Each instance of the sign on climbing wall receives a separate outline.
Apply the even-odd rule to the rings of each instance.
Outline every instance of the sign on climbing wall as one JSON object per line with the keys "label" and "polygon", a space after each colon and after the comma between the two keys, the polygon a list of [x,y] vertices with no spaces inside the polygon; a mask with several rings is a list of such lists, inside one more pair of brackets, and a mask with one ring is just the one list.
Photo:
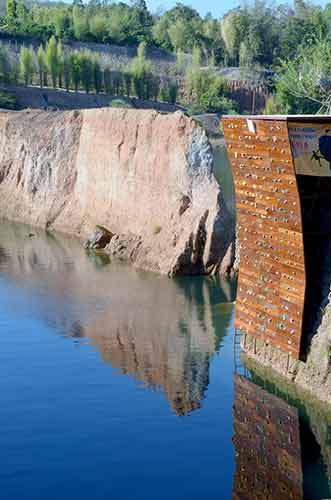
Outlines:
{"label": "sign on climbing wall", "polygon": [[296,174],[322,177],[331,177],[331,121],[330,124],[306,123],[291,123],[288,127],[290,141]]}

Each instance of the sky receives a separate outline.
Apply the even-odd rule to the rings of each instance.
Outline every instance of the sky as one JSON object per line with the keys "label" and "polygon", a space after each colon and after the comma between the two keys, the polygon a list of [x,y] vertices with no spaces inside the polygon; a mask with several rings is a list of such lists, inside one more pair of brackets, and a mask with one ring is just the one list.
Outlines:
{"label": "sky", "polygon": [[[204,15],[211,11],[214,17],[220,17],[229,10],[239,5],[241,0],[181,0],[182,3],[189,5],[196,9],[200,14]],[[170,8],[176,4],[176,0],[146,0],[147,5],[152,12],[158,11],[158,9],[166,10]]]}
{"label": "sky", "polygon": [[[240,3],[244,3],[239,0],[146,0],[147,5],[152,12],[156,12],[162,7],[162,11],[166,10],[172,7],[176,4],[176,1],[180,1],[183,3],[191,6],[197,10],[203,16],[209,12],[211,12],[214,17],[218,18],[225,14],[229,9],[237,7]],[[322,5],[331,2],[331,0],[313,0],[312,3]],[[293,3],[290,0],[285,3]],[[284,3],[286,2],[275,2],[273,3]]]}

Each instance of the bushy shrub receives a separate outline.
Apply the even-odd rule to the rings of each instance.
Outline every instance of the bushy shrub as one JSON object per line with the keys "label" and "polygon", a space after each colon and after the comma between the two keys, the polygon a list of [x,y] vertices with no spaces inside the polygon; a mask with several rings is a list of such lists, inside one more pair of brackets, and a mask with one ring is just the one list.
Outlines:
{"label": "bushy shrub", "polygon": [[6,109],[10,109],[14,110],[18,108],[18,105],[15,97],[9,94],[2,90],[0,90],[0,108]]}
{"label": "bushy shrub", "polygon": [[196,66],[191,66],[187,71],[185,85],[187,106],[191,113],[211,112],[226,113],[233,113],[236,109],[234,102],[229,98],[229,94],[226,82],[224,78],[211,69],[202,69]]}

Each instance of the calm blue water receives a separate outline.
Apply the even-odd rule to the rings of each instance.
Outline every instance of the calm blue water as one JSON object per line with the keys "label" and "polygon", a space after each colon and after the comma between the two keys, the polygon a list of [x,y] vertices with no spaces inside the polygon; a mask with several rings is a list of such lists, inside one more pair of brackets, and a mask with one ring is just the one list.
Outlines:
{"label": "calm blue water", "polygon": [[[3,223],[0,228],[0,497],[4,500],[170,500],[255,498],[244,477],[252,462],[246,463],[246,449],[256,450],[261,445],[264,431],[255,425],[258,409],[248,407],[245,390],[260,396],[262,380],[243,380],[250,388],[237,382],[234,394],[233,289],[229,283],[203,278],[173,280],[138,271],[100,256],[87,255],[76,240],[42,233],[22,225]],[[317,491],[317,480],[324,490],[313,498],[324,498],[328,487],[327,472],[328,430],[317,445],[315,436],[309,446],[317,446],[314,457],[309,452],[303,460],[302,413],[309,430],[311,425],[304,409],[298,418],[297,405],[283,407],[283,398],[279,397],[281,412],[294,410],[293,427],[282,429],[283,434],[297,436],[290,482],[307,491]],[[278,409],[278,399],[274,395],[270,405]],[[265,449],[261,448],[258,455],[265,464]],[[277,469],[280,475],[286,467],[279,462]],[[283,446],[268,435],[274,446]],[[265,488],[257,476],[257,488]],[[260,495],[256,498],[279,498]],[[245,441],[249,433],[253,440]]]}

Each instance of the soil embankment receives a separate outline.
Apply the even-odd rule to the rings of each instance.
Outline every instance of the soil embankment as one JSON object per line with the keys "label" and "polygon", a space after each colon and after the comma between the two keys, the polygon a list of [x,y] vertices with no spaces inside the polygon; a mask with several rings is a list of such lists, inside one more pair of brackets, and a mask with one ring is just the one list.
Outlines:
{"label": "soil embankment", "polygon": [[138,109],[154,109],[161,112],[173,112],[184,109],[178,105],[174,105],[164,102],[134,98],[130,98],[123,96],[109,96],[105,94],[100,94],[88,93],[81,91],[67,91],[63,89],[41,88],[37,86],[11,86],[3,87],[4,91],[15,99],[17,107],[16,109],[21,109],[60,110],[77,110],[92,109],[106,107],[116,107],[116,102],[120,101],[123,107]]}

